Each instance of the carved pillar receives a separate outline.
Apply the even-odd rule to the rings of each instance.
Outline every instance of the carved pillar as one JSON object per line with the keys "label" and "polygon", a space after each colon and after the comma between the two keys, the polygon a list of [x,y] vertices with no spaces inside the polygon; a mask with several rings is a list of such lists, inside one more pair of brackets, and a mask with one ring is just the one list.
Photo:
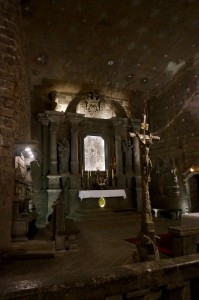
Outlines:
{"label": "carved pillar", "polygon": [[38,114],[38,117],[39,121],[42,125],[42,189],[40,192],[42,201],[39,201],[39,203],[37,203],[37,208],[39,205],[39,214],[37,219],[37,223],[39,226],[43,226],[46,222],[46,217],[48,209],[48,195],[46,189],[47,191],[48,185],[48,180],[47,175],[49,171],[49,120],[47,116],[43,114]]}
{"label": "carved pillar", "polygon": [[79,173],[79,169],[78,152],[78,129],[73,127],[71,130],[71,150],[72,148],[71,155],[71,173],[73,174],[77,174]]}
{"label": "carved pillar", "polygon": [[42,173],[43,177],[42,188],[45,189],[47,188],[47,180],[46,175],[48,174],[49,168],[49,154],[48,156],[49,148],[49,129],[48,124],[49,126],[49,121],[47,117],[42,114],[39,114],[39,120],[42,125]]}
{"label": "carved pillar", "polygon": [[114,132],[115,136],[115,147],[116,165],[117,188],[122,188],[126,187],[126,177],[123,173],[122,156],[122,136],[125,135],[125,131],[124,133],[125,128],[123,127],[122,120],[117,119],[113,119]]}
{"label": "carved pillar", "polygon": [[71,154],[71,174],[75,175],[79,174],[79,157],[78,152],[79,148],[78,143],[78,137],[79,125],[78,125],[80,120],[77,118],[73,119],[71,119]]}
{"label": "carved pillar", "polygon": [[122,160],[121,143],[121,137],[120,133],[118,129],[116,129],[115,132],[115,145],[116,161],[116,174],[117,176],[122,174]]}
{"label": "carved pillar", "polygon": [[[43,185],[43,200],[47,199],[46,207],[45,211],[46,215],[46,220],[48,216],[52,211],[52,205],[54,201],[56,201],[61,191],[60,186],[60,176],[58,173],[57,149],[57,132],[59,125],[64,123],[65,119],[65,116],[63,112],[51,111],[46,111],[38,115],[39,119],[43,126],[43,177],[44,175],[43,184],[45,181],[45,185]],[[49,168],[51,173],[47,176]],[[45,126],[49,124],[51,125],[49,127]],[[48,185],[46,180],[46,179],[48,179]],[[50,139],[48,138],[50,133]]]}
{"label": "carved pillar", "polygon": [[57,124],[55,123],[56,124],[51,123],[50,128],[50,174],[52,175],[56,175],[57,173],[57,167],[58,163],[57,158],[57,136],[56,138],[57,132]]}

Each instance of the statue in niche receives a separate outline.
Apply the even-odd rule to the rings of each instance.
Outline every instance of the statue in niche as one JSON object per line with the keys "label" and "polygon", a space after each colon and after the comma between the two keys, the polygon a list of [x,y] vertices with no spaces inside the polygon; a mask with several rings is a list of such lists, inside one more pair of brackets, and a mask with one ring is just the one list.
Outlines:
{"label": "statue in niche", "polygon": [[60,174],[64,173],[68,173],[69,163],[70,149],[70,145],[69,141],[65,138],[62,138],[58,143],[58,148],[59,166],[59,172]]}
{"label": "statue in niche", "polygon": [[50,110],[54,111],[57,105],[56,99],[57,95],[57,92],[55,91],[51,91],[48,95],[48,97],[49,101],[48,99],[47,109]]}

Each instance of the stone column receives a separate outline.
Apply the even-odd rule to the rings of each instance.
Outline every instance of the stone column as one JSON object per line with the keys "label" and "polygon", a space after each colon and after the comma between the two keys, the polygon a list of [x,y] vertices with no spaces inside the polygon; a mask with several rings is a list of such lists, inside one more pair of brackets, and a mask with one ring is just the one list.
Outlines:
{"label": "stone column", "polygon": [[122,158],[122,144],[121,146],[122,140],[122,136],[124,133],[124,129],[122,123],[117,119],[113,119],[113,123],[115,136],[115,147],[116,165],[116,169],[117,187],[120,188],[125,188],[126,186],[126,177],[123,173]]}
{"label": "stone column", "polygon": [[[56,201],[61,191],[60,186],[60,175],[58,174],[57,147],[57,131],[60,123],[62,125],[65,120],[65,116],[63,112],[50,111],[46,111],[38,115],[39,119],[43,126],[43,172],[43,199],[46,203],[45,212],[45,219],[47,220],[48,216],[52,211],[52,206],[54,201]],[[50,173],[48,176],[47,174],[50,167]],[[51,125],[47,128],[48,123]],[[50,139],[49,137],[50,134]]]}
{"label": "stone column", "polygon": [[72,121],[71,132],[71,174],[79,174],[79,167],[78,150],[78,134],[79,128],[77,119]]}
{"label": "stone column", "polygon": [[42,187],[43,189],[47,189],[48,185],[47,176],[49,169],[49,154],[48,156],[49,150],[49,126],[48,128],[49,123],[49,119],[43,114],[38,114],[38,119],[39,121],[42,125],[42,177],[43,175]]}
{"label": "stone column", "polygon": [[[43,172],[43,176],[46,176],[48,173],[49,167],[48,169],[49,163],[49,155],[47,155],[49,147],[49,132],[48,123],[47,121],[42,123],[43,126],[42,131],[43,131],[42,138],[43,139],[42,141],[43,153],[42,157],[43,165],[42,164]],[[43,180],[43,189],[47,188],[47,182]]]}
{"label": "stone column", "polygon": [[57,136],[56,138],[57,132],[57,124],[55,124],[51,123],[50,126],[50,174],[52,175],[56,175],[57,173],[57,168],[58,164],[57,157]]}
{"label": "stone column", "polygon": [[141,212],[142,210],[142,185],[141,172],[140,155],[140,149],[138,136],[137,138],[136,135],[133,139],[133,150],[134,168],[135,177],[136,191],[137,209],[138,212]]}
{"label": "stone column", "polygon": [[116,176],[118,176],[122,174],[123,173],[122,166],[122,160],[121,143],[121,137],[120,132],[117,128],[115,131],[115,145],[116,161]]}
{"label": "stone column", "polygon": [[71,138],[70,145],[71,143],[70,155],[70,159],[71,173],[70,177],[68,181],[68,186],[67,203],[68,213],[71,215],[77,211],[79,209],[80,205],[80,200],[78,197],[78,193],[81,188],[81,172],[79,166],[79,139],[78,141],[79,135],[80,123],[84,116],[79,114],[73,113],[67,113],[66,116],[67,121],[70,123],[71,127]]}
{"label": "stone column", "polygon": [[37,220],[37,225],[43,227],[46,223],[46,216],[48,216],[48,196],[47,192],[48,184],[48,180],[47,175],[49,171],[49,120],[46,114],[40,113],[38,115],[38,119],[39,121],[42,125],[42,190],[37,192],[42,196],[40,196],[41,200],[37,202],[37,209],[39,213]]}

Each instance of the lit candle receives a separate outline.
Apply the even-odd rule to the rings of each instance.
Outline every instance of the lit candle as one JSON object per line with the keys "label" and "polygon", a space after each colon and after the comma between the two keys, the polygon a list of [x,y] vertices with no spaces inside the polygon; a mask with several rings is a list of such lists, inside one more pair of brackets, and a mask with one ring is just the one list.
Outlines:
{"label": "lit candle", "polygon": [[112,168],[112,178],[114,178],[114,170]]}

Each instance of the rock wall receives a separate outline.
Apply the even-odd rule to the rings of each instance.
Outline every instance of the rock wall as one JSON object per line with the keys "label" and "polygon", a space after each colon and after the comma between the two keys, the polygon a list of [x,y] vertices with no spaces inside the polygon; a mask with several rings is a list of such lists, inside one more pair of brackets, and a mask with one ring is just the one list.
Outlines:
{"label": "rock wall", "polygon": [[180,208],[185,212],[188,206],[183,174],[192,166],[199,164],[199,138],[198,134],[199,120],[199,88],[198,65],[199,61],[187,63],[181,72],[171,79],[170,83],[155,97],[150,99],[149,103],[151,130],[162,138],[159,143],[154,143],[151,148],[151,156],[153,163],[153,170],[151,186],[152,202],[152,206],[162,208],[175,209]]}
{"label": "rock wall", "polygon": [[0,184],[0,209],[1,213],[0,232],[0,254],[10,248],[11,225],[12,215],[12,204],[14,193],[14,171],[13,146],[16,141],[25,140],[29,139],[30,125],[29,127],[30,111],[30,104],[29,87],[27,79],[24,49],[23,27],[20,0],[12,0],[8,1],[0,0]]}

